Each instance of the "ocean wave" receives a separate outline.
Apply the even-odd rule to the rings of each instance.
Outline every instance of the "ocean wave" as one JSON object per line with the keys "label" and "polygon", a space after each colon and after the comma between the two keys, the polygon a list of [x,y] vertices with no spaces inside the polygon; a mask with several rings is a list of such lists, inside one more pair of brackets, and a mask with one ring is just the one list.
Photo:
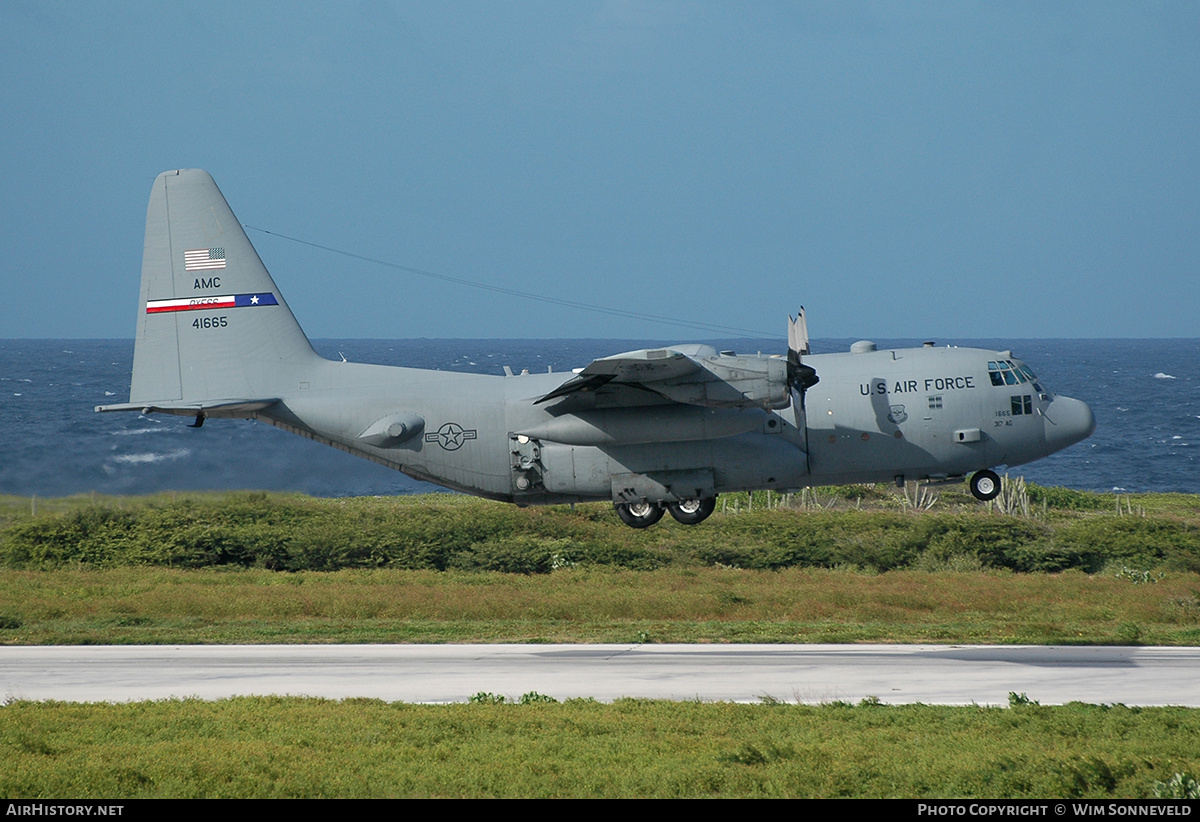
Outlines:
{"label": "ocean wave", "polygon": [[114,436],[121,436],[138,435],[150,433],[166,433],[170,431],[170,429],[164,428],[143,428],[141,429],[123,430],[109,432]]}
{"label": "ocean wave", "polygon": [[1178,378],[1173,375],[1167,374],[1163,372],[1157,372],[1154,376],[1154,378],[1159,379],[1169,379],[1173,380]]}
{"label": "ocean wave", "polygon": [[186,457],[191,454],[191,449],[177,449],[172,451],[163,453],[143,453],[115,456],[110,459],[114,462],[129,464],[150,464],[165,461],[178,459]]}

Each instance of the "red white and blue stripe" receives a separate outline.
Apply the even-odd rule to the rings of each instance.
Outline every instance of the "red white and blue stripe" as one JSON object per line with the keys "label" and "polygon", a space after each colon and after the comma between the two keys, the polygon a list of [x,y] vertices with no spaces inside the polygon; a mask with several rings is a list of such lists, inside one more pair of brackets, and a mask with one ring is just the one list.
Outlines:
{"label": "red white and blue stripe", "polygon": [[247,294],[195,297],[182,299],[156,300],[147,301],[145,313],[157,313],[185,311],[222,309],[279,305],[274,293],[261,293],[259,294]]}

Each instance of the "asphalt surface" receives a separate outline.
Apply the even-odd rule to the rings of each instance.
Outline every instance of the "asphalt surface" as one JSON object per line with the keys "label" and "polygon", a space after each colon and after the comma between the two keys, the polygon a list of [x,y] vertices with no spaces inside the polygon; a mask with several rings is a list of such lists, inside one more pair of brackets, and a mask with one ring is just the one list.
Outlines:
{"label": "asphalt surface", "polygon": [[364,697],[419,703],[462,702],[481,690],[514,698],[531,691],[557,698],[590,697],[603,701],[631,697],[678,700],[757,701],[765,697],[791,702],[858,701],[869,696],[891,703],[1004,705],[1011,691],[1049,705],[1076,701],[1107,704],[1200,706],[1200,647],[1119,647],[828,645],[244,645],[240,646],[168,646],[0,647],[0,699],[125,702],[169,698],[219,699],[239,695],[297,695],[333,698]]}

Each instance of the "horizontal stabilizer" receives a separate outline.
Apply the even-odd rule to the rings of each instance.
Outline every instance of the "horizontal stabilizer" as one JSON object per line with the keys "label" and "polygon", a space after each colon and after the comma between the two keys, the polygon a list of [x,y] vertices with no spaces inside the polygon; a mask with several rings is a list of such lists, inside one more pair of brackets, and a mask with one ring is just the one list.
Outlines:
{"label": "horizontal stabilizer", "polygon": [[95,407],[96,412],[136,411],[145,414],[156,412],[182,416],[226,417],[233,418],[243,417],[255,412],[263,410],[279,402],[277,398],[271,399],[233,399],[187,403],[188,402],[170,401],[115,404]]}

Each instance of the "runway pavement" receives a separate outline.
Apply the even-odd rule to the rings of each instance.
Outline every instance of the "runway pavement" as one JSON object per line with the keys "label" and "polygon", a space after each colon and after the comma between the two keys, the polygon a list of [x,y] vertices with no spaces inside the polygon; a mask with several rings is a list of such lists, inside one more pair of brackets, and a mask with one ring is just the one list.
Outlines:
{"label": "runway pavement", "polygon": [[557,698],[590,697],[603,701],[626,697],[683,700],[756,701],[763,697],[810,703],[859,700],[871,696],[890,703],[1007,704],[1009,692],[1023,693],[1045,705],[1073,702],[1200,706],[1200,648],[879,645],[389,645],[172,646],[0,647],[0,699],[124,702],[189,696],[212,700],[238,695],[300,695],[332,698],[365,697],[423,703],[464,701],[480,690],[515,697],[533,691]]}

